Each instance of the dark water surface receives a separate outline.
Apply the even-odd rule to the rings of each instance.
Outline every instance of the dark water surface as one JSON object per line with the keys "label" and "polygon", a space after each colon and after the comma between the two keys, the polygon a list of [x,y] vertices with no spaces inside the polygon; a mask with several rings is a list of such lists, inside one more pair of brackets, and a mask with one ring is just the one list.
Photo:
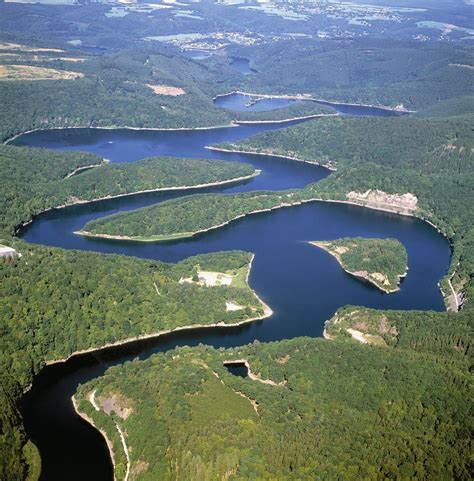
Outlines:
{"label": "dark water surface", "polygon": [[[138,208],[181,195],[177,192],[144,194],[53,211],[38,217],[21,235],[26,241],[66,248],[123,254],[174,262],[196,254],[234,249],[241,249],[256,253],[249,283],[273,309],[274,315],[265,320],[238,327],[200,329],[163,336],[155,340],[139,341],[74,358],[63,364],[47,367],[36,377],[31,390],[24,398],[23,407],[26,429],[40,449],[43,461],[42,481],[96,481],[112,480],[112,468],[102,436],[74,413],[70,399],[79,384],[99,376],[110,366],[137,357],[144,359],[152,354],[181,345],[209,344],[218,347],[231,347],[259,340],[270,341],[305,335],[321,336],[324,322],[342,305],[355,304],[378,308],[444,310],[444,305],[436,283],[447,270],[450,258],[449,244],[432,227],[418,220],[347,205],[315,203],[254,215],[232,223],[226,227],[186,240],[158,244],[111,241],[81,237],[72,234],[89,220],[123,210]],[[151,131],[76,129],[33,132],[16,139],[15,144],[69,150],[82,150],[96,153],[115,162],[133,161],[152,155],[216,158],[250,163],[263,171],[260,176],[245,183],[206,191],[241,192],[261,189],[278,190],[302,187],[325,177],[329,173],[320,167],[278,158],[239,154],[225,154],[204,149],[206,145],[239,140],[261,131],[283,127],[277,124],[261,124],[234,128],[194,131]],[[409,272],[398,293],[388,295],[347,275],[329,254],[308,244],[310,240],[334,239],[342,236],[391,237],[399,239],[408,251]]]}
{"label": "dark water surface", "polygon": [[252,69],[250,66],[250,62],[248,58],[233,56],[235,57],[231,57],[231,67],[233,68],[240,73],[244,75],[250,75],[256,73],[256,70]]}

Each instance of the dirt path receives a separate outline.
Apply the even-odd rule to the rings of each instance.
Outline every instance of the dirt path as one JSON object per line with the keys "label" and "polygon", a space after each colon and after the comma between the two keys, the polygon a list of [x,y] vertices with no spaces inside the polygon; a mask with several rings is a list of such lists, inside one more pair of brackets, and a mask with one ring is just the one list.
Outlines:
{"label": "dirt path", "polygon": [[[119,434],[124,451],[127,461],[126,471],[125,476],[123,481],[128,481],[130,472],[130,464],[131,466],[130,460],[129,453],[124,433],[120,427],[117,422],[114,422],[116,428]],[[89,394],[88,399],[96,411],[101,411],[100,407],[97,404],[95,399],[96,389]]]}
{"label": "dirt path", "polygon": [[448,279],[448,284],[451,290],[452,294],[452,295],[448,297],[448,301],[451,309],[455,312],[459,311],[459,302],[458,297],[451,282],[451,278]]}

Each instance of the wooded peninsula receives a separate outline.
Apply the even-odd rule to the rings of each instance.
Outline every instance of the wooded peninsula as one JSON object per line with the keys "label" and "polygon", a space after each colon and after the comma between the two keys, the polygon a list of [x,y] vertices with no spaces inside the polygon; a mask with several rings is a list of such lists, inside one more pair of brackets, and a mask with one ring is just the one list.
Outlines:
{"label": "wooded peninsula", "polygon": [[385,293],[391,293],[399,290],[400,279],[407,275],[407,254],[403,245],[395,239],[369,239],[357,237],[359,238],[346,238],[329,241],[314,241],[309,243],[323,249],[335,257],[343,269],[350,274],[374,285]]}

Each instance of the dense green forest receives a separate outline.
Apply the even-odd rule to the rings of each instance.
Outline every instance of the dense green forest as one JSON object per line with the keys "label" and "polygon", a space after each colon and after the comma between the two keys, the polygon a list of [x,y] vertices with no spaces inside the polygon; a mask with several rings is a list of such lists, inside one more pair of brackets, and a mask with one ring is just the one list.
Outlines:
{"label": "dense green forest", "polygon": [[[305,338],[216,350],[209,347],[181,348],[140,361],[134,361],[109,369],[105,375],[80,387],[78,393],[79,407],[110,434],[118,460],[116,475],[122,481],[126,463],[123,449],[117,438],[116,422],[125,433],[131,461],[131,471],[137,480],[173,479],[218,480],[223,478],[239,480],[258,479],[312,480],[317,479],[470,479],[469,459],[471,442],[469,434],[469,407],[467,401],[473,394],[469,366],[473,324],[469,314],[445,314],[414,312],[373,311],[363,309],[359,320],[376,316],[393,339],[385,346],[364,347],[345,335],[334,341]],[[246,359],[257,380],[231,375],[222,363],[233,359]],[[88,394],[93,391],[101,411],[95,411],[88,400]],[[261,383],[258,379],[274,381],[274,385]]]}
{"label": "dense green forest", "polygon": [[474,94],[472,70],[454,66],[460,64],[472,64],[473,58],[472,49],[444,44],[393,41],[387,40],[360,39],[356,40],[342,39],[336,42],[317,42],[301,38],[296,49],[294,39],[251,49],[253,65],[262,75],[244,79],[243,90],[265,93],[271,85],[273,93],[309,93],[322,99],[391,106],[402,103],[406,108],[418,110],[430,107],[440,101]]}
{"label": "dense green forest", "polygon": [[[264,133],[237,145],[223,145],[227,148],[293,156],[310,161],[337,166],[337,171],[325,179],[304,189],[285,192],[258,192],[232,195],[206,194],[173,200],[134,211],[120,213],[89,222],[83,230],[90,233],[132,237],[141,240],[162,240],[171,237],[186,237],[197,231],[213,228],[238,217],[260,210],[295,204],[313,199],[322,199],[347,201],[347,193],[378,189],[390,194],[412,193],[418,198],[418,207],[412,213],[437,225],[448,237],[453,244],[454,254],[449,274],[457,292],[462,292],[468,303],[474,287],[471,280],[474,269],[474,235],[471,227],[472,223],[473,185],[474,137],[471,127],[471,116],[446,119],[404,118],[330,118],[318,119],[275,132]],[[445,293],[450,291],[445,277],[442,288]]]}
{"label": "dense green forest", "polygon": [[[30,219],[41,211],[62,205],[148,190],[198,185],[226,181],[255,174],[255,169],[250,165],[233,162],[170,158],[171,157],[150,158],[131,163],[109,164],[93,154],[55,151],[7,146],[0,146],[0,168],[4,174],[0,200],[4,207],[0,213],[0,231],[7,235],[11,233],[17,225]],[[86,166],[98,166],[69,177],[76,169]]]}
{"label": "dense green forest", "polygon": [[174,199],[144,208],[128,212],[123,212],[90,221],[83,228],[82,232],[92,235],[126,236],[138,240],[147,240],[159,241],[179,237],[189,237],[197,232],[215,227],[252,212],[274,208],[292,200],[291,193],[278,193],[270,192],[260,192],[242,193],[230,195],[216,194],[201,194]]}
{"label": "dense green forest", "polygon": [[[179,349],[112,369],[105,376],[81,388],[78,399],[82,408],[105,428],[117,449],[117,475],[123,475],[126,461],[113,420],[125,428],[131,448],[133,479],[294,479],[469,479],[471,379],[467,375],[471,348],[474,257],[473,200],[473,53],[462,33],[419,29],[416,21],[435,17],[457,25],[470,19],[466,5],[448,14],[439,0],[407,21],[375,21],[368,27],[349,23],[346,19],[314,15],[310,21],[289,21],[279,16],[208,1],[185,5],[201,20],[176,14],[180,2],[166,8],[147,11],[145,4],[27,5],[0,1],[0,41],[19,43],[22,48],[1,46],[0,67],[14,65],[74,71],[84,76],[73,80],[0,81],[0,143],[32,128],[91,126],[150,128],[191,128],[227,125],[234,121],[272,120],[331,112],[318,104],[302,103],[271,112],[232,112],[215,107],[213,96],[236,90],[266,93],[307,93],[326,100],[394,106],[401,104],[418,112],[415,117],[396,119],[325,119],[258,137],[241,147],[289,155],[337,166],[338,171],[316,185],[294,192],[195,196],[97,222],[96,227],[113,225],[121,236],[125,226],[140,236],[208,228],[249,212],[317,198],[347,200],[347,192],[377,189],[394,193],[413,192],[419,199],[417,214],[434,222],[450,239],[455,249],[450,271],[455,290],[465,295],[465,311],[455,315],[420,312],[383,312],[351,307],[339,311],[326,326],[327,335],[336,340],[299,339],[219,351],[204,347]],[[0,480],[36,479],[40,466],[37,452],[25,434],[18,408],[21,396],[46,361],[67,356],[74,351],[195,322],[229,324],[264,315],[264,309],[243,280],[251,254],[235,252],[201,256],[174,264],[32,246],[13,237],[15,227],[43,210],[71,202],[153,188],[216,181],[253,173],[246,165],[187,160],[149,159],[132,164],[104,165],[101,158],[90,154],[1,146],[0,151],[1,182],[0,241],[17,249],[23,257],[0,263]],[[184,32],[217,33],[210,41],[210,57],[197,61],[189,59],[180,47],[143,38]],[[133,411],[127,420],[94,412],[84,395],[96,388],[99,403],[115,393]],[[224,360],[247,358],[253,371],[282,385],[274,386],[232,376],[223,365]],[[231,286],[204,287],[198,273],[208,270],[235,276]],[[248,76],[238,73],[229,62],[232,54],[248,57],[255,72]],[[149,85],[173,87],[184,91],[178,96],[156,94]],[[359,332],[370,346],[361,346],[348,329]],[[92,164],[95,168],[67,178],[73,171]],[[32,51],[31,47],[53,47],[62,52]],[[122,16],[107,16],[115,9],[131,9]],[[228,310],[226,303],[238,304],[245,309]],[[450,292],[446,277],[442,282],[444,293]],[[77,57],[77,63],[54,57]],[[146,226],[135,225],[146,215]]]}
{"label": "dense green forest", "polygon": [[389,293],[399,290],[400,279],[407,273],[407,254],[403,245],[397,239],[370,239],[357,237],[355,238],[345,238],[324,242],[315,241],[310,243],[325,250],[334,256],[340,264],[344,270],[373,284],[383,291]]}
{"label": "dense green forest", "polygon": [[[64,358],[75,351],[99,346],[123,339],[194,324],[198,318],[201,325],[219,323],[232,324],[263,313],[261,304],[246,284],[210,287],[188,282],[179,282],[181,278],[193,278],[198,270],[219,272],[236,271],[250,262],[250,254],[239,252],[220,253],[193,257],[177,264],[170,265],[155,261],[148,261],[120,256],[112,256],[38,247],[16,240],[15,246],[22,254],[22,260],[1,263],[2,289],[1,310],[5,318],[2,329],[3,362],[9,363],[9,369],[24,385],[31,374],[30,369],[36,372],[46,359]],[[226,302],[234,302],[244,307],[242,310],[226,311]],[[32,280],[25,284],[24,279]]]}
{"label": "dense green forest", "polygon": [[153,157],[129,163],[107,164],[98,169],[92,169],[79,175],[71,176],[64,184],[64,188],[72,196],[87,200],[103,197],[105,192],[109,195],[118,195],[145,190],[164,189],[203,185],[213,183],[230,181],[237,178],[251,176],[256,174],[254,167],[248,164],[232,162],[200,159],[187,159],[168,157]]}
{"label": "dense green forest", "polygon": [[[474,135],[472,129],[472,114],[455,118],[332,118],[315,120],[273,133],[263,133],[237,145],[227,145],[223,147],[292,156],[322,163],[330,163],[337,166],[337,171],[324,180],[305,189],[318,193],[337,193],[336,197],[343,198],[350,191],[364,192],[369,189],[379,189],[388,193],[414,193],[418,199],[419,215],[432,221],[449,237],[454,249],[450,271],[456,291],[464,293],[467,305],[474,294],[472,279],[474,268],[474,233],[472,229],[474,196],[472,186],[474,182]],[[447,293],[449,288],[443,286]]]}
{"label": "dense green forest", "polygon": [[[48,361],[67,357],[75,351],[92,348],[134,337],[195,324],[197,318],[202,325],[219,323],[232,324],[264,315],[264,308],[245,282],[239,281],[227,286],[206,287],[196,283],[178,282],[183,278],[194,278],[199,270],[220,272],[238,276],[242,269],[247,270],[252,255],[242,252],[229,252],[197,256],[173,265],[121,256],[69,251],[31,245],[17,239],[11,243],[23,256],[19,260],[0,263],[2,294],[0,299],[1,325],[0,384],[0,435],[1,479],[21,480],[25,472],[22,450],[26,440],[16,406],[19,398],[34,376]],[[240,310],[227,310],[227,301],[242,306]]]}

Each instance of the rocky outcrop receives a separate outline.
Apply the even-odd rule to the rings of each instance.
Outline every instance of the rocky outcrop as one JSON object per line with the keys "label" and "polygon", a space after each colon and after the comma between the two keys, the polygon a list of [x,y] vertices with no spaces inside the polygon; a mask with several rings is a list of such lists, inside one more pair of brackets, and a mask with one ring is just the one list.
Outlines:
{"label": "rocky outcrop", "polygon": [[351,202],[359,204],[363,206],[406,215],[412,215],[418,210],[418,199],[415,195],[410,193],[400,194],[389,194],[379,190],[368,190],[363,193],[351,191],[347,195],[347,199]]}

